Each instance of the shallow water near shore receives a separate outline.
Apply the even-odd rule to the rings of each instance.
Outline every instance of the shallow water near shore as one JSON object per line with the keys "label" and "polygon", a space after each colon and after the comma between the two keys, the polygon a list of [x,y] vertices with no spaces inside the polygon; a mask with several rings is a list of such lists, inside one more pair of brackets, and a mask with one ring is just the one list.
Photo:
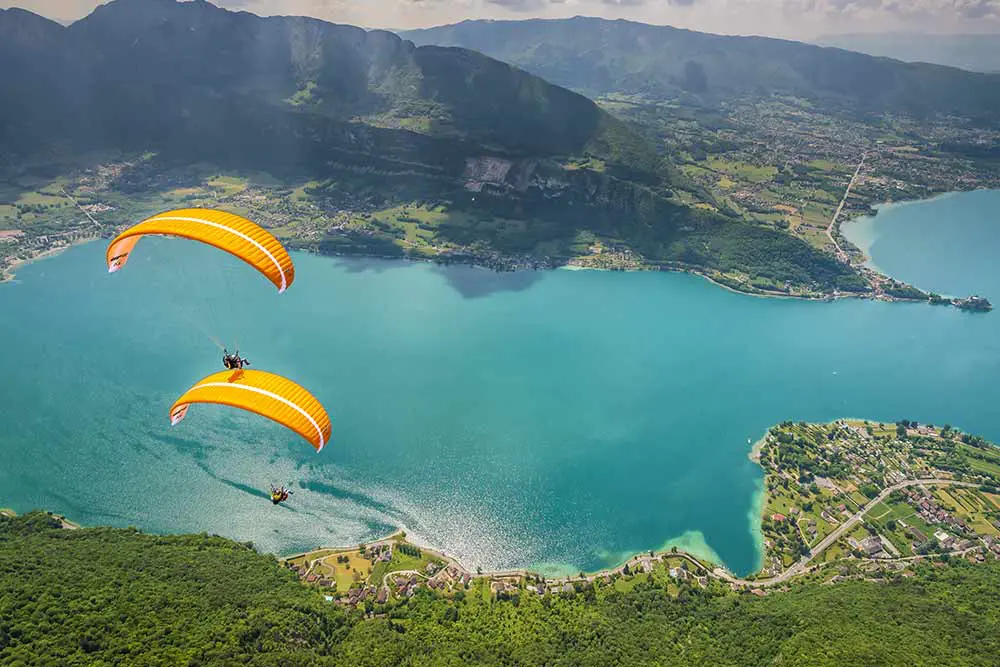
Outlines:
{"label": "shallow water near shore", "polygon": [[[740,575],[758,567],[760,544],[748,525],[759,497],[761,472],[747,454],[769,425],[786,419],[824,421],[846,416],[948,423],[1000,440],[1000,316],[919,305],[846,300],[829,303],[743,297],[690,275],[577,271],[498,274],[473,268],[386,261],[348,261],[296,254],[297,282],[283,295],[230,257],[192,243],[148,238],[122,273],[106,274],[101,243],[84,245],[18,271],[19,284],[0,285],[0,507],[51,509],[85,524],[133,525],[151,532],[210,532],[256,543],[261,549],[286,554],[326,544],[354,544],[403,527],[410,536],[484,569],[539,566],[551,574],[600,569],[638,551],[678,544],[713,552]],[[238,344],[255,368],[282,373],[306,386],[328,407],[334,420],[334,440],[320,455],[281,427],[222,407],[196,406],[178,427],[169,427],[166,410],[181,391],[219,366],[221,353],[211,339]],[[973,252],[961,257],[955,271],[902,277],[928,290],[1000,297],[1000,265]],[[288,506],[274,507],[261,495],[270,483],[292,483],[296,492]],[[884,231],[871,249],[878,266],[893,271],[892,231]],[[938,243],[931,257],[905,253],[908,262],[942,262]]]}
{"label": "shallow water near shore", "polygon": [[923,202],[907,202],[882,206],[876,216],[860,218],[844,224],[841,230],[845,237],[869,256],[870,266],[925,290],[952,296],[964,297],[976,293],[989,298],[995,303],[1000,303],[1000,270],[992,268],[1000,259],[1000,191],[981,190],[967,193],[952,193]]}

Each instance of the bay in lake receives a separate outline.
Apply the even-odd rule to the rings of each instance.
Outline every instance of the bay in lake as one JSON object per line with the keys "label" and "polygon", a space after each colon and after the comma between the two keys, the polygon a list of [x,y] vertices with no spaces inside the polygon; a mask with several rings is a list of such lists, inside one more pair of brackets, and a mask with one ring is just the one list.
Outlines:
{"label": "bay in lake", "polygon": [[[264,550],[287,553],[327,544],[353,544],[404,526],[410,535],[484,569],[534,565],[553,575],[613,565],[630,553],[676,543],[714,553],[739,574],[755,570],[761,554],[754,524],[762,473],[747,457],[750,446],[772,424],[786,419],[826,421],[845,416],[952,424],[1000,440],[1000,316],[923,305],[844,300],[832,303],[757,298],[730,293],[696,277],[678,274],[577,272],[497,274],[472,268],[376,261],[346,261],[297,254],[297,283],[284,296],[239,262],[195,243],[148,238],[139,245],[125,271],[107,275],[101,244],[88,244],[18,270],[18,283],[0,286],[0,504],[21,511],[45,507],[87,524],[133,525],[152,532],[211,532],[254,542]],[[1000,193],[975,193],[881,212],[870,251],[879,266],[926,289],[958,294],[979,292],[1000,302],[997,220]],[[179,426],[169,427],[167,408],[188,385],[221,366],[215,342],[238,343],[255,368],[282,373],[306,386],[331,410],[334,440],[321,454],[282,428],[223,407],[195,406]],[[297,490],[288,506],[273,507],[263,495],[270,483],[292,483]],[[910,223],[928,206],[949,225]]]}

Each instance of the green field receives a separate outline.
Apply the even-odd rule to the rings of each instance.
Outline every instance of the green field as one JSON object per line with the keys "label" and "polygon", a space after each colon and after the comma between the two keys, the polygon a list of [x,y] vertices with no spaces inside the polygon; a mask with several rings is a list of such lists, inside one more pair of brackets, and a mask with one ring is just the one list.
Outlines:
{"label": "green field", "polygon": [[592,157],[588,157],[586,158],[582,158],[565,163],[563,167],[568,170],[577,170],[584,169],[599,172],[604,172],[606,169],[606,164],[604,160]]}
{"label": "green field", "polygon": [[880,520],[884,518],[891,518],[892,509],[883,502],[879,502],[870,508],[866,516],[870,519],[875,520]]}
{"label": "green field", "polygon": [[838,163],[823,159],[816,159],[807,163],[808,167],[821,171],[830,172],[849,172],[851,168]]}
{"label": "green field", "polygon": [[821,558],[821,562],[834,562],[850,554],[843,543],[843,540],[839,540],[824,551]]}
{"label": "green field", "polygon": [[775,166],[758,166],[740,162],[735,162],[713,157],[708,160],[708,165],[711,169],[731,177],[738,181],[744,181],[757,184],[772,181],[779,171]]}
{"label": "green field", "polygon": [[987,473],[999,479],[1000,479],[1000,464],[971,457],[967,457],[967,461],[971,468],[979,472]]}
{"label": "green field", "polygon": [[207,185],[217,190],[220,190],[223,196],[230,196],[246,189],[248,182],[246,178],[231,176],[218,176],[205,182]]}
{"label": "green field", "polygon": [[870,499],[859,491],[852,491],[848,496],[849,499],[854,502],[859,509],[869,503],[871,499]]}
{"label": "green field", "polygon": [[0,225],[4,225],[0,228],[16,228],[17,216],[18,212],[16,206],[8,204],[0,204]]}
{"label": "green field", "polygon": [[424,551],[419,558],[402,553],[398,548],[394,548],[391,560],[387,562],[380,562],[373,565],[371,573],[370,581],[376,585],[380,584],[385,575],[392,572],[412,570],[423,573],[427,565],[431,563],[443,564],[442,560]]}
{"label": "green field", "polygon": [[15,203],[18,205],[57,207],[72,204],[64,195],[38,191],[29,191],[27,192],[22,192]]}
{"label": "green field", "polygon": [[946,509],[953,511],[956,515],[965,520],[978,533],[990,535],[997,535],[999,531],[992,524],[989,517],[1000,514],[989,500],[981,492],[971,489],[951,488],[949,489],[936,489],[934,493]]}
{"label": "green field", "polygon": [[[935,528],[923,521],[911,506],[904,502],[894,502],[890,501],[884,505],[890,511],[879,519],[874,518],[880,513],[873,512],[866,515],[866,520],[876,527],[882,535],[889,538],[899,551],[905,556],[913,555],[911,544],[916,540],[906,531],[908,527],[915,528],[931,540]],[[888,524],[890,520],[896,522],[893,528],[889,529]],[[903,521],[907,528],[899,525],[898,521]],[[882,502],[878,505],[883,506]]]}
{"label": "green field", "polygon": [[295,202],[301,202],[310,200],[311,196],[307,193],[307,189],[317,188],[322,184],[318,181],[309,181],[295,188],[290,195],[290,199]]}

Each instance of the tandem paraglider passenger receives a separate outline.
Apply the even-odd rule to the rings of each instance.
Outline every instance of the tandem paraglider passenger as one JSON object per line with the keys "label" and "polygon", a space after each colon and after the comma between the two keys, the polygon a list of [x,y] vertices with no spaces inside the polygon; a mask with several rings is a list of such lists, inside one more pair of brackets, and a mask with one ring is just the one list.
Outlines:
{"label": "tandem paraglider passenger", "polygon": [[271,485],[271,498],[272,504],[277,505],[282,502],[286,501],[292,492],[284,486],[278,487]]}
{"label": "tandem paraglider passenger", "polygon": [[229,370],[240,370],[245,366],[249,366],[250,364],[249,360],[240,357],[238,349],[236,353],[231,354],[226,350],[224,348],[223,366]]}

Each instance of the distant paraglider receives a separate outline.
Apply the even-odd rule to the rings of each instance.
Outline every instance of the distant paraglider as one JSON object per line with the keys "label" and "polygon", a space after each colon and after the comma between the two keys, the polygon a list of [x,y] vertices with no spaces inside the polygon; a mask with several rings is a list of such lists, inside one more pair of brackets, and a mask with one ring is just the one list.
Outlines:
{"label": "distant paraglider", "polygon": [[111,241],[106,254],[107,265],[109,273],[117,272],[124,267],[132,250],[141,237],[148,235],[160,235],[173,236],[198,241],[228,252],[254,267],[283,293],[294,282],[295,270],[288,252],[274,236],[258,225],[240,216],[219,210],[190,208],[168,211],[155,215],[124,231]]}
{"label": "distant paraglider", "polygon": [[179,397],[169,411],[171,425],[175,425],[184,419],[191,404],[198,403],[221,404],[255,413],[285,426],[307,440],[319,453],[329,441],[332,431],[332,423],[325,409],[308,391],[290,380],[275,374],[256,370],[236,370],[217,373],[204,378]]}

